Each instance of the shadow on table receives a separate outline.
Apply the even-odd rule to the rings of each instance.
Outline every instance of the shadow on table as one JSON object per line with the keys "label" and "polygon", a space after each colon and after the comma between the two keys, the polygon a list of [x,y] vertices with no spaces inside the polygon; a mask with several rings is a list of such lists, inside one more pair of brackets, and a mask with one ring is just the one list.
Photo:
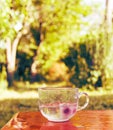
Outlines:
{"label": "shadow on table", "polygon": [[84,130],[86,129],[82,126],[74,126],[71,122],[67,121],[69,122],[58,123],[50,122],[45,123],[40,129],[41,130]]}

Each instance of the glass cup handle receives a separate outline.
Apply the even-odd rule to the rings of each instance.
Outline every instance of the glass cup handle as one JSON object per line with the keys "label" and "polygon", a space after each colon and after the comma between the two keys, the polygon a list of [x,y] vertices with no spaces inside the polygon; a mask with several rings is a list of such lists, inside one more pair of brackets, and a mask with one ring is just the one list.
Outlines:
{"label": "glass cup handle", "polygon": [[84,95],[86,97],[86,101],[84,105],[82,106],[80,106],[78,105],[77,111],[79,111],[85,108],[86,108],[89,103],[89,98],[88,94],[84,92],[80,92],[78,95],[78,99],[82,96]]}

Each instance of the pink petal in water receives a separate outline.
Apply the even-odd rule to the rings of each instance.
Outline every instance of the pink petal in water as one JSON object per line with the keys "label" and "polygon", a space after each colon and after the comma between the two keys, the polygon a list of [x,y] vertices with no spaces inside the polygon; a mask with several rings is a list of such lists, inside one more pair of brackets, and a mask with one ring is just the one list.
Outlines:
{"label": "pink petal in water", "polygon": [[74,103],[63,103],[61,104],[60,105],[60,112],[63,119],[66,118],[70,118],[74,113],[75,115],[76,109],[76,104]]}

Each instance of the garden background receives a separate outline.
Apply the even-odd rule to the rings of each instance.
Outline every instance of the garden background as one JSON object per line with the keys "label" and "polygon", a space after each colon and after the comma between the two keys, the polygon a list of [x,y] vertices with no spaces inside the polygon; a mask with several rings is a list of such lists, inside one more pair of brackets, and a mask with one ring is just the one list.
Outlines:
{"label": "garden background", "polygon": [[61,86],[76,87],[80,88],[80,91],[86,91],[89,95],[90,99],[90,103],[86,109],[96,110],[97,109],[113,109],[113,39],[113,6],[112,8],[113,2],[112,0],[94,0],[90,1],[86,0],[67,0],[63,1],[57,0],[15,0],[17,1],[9,0],[0,0],[0,128],[11,118],[14,113],[21,111],[38,111],[38,106],[37,102],[38,98],[38,87],[43,86],[52,86],[50,87]]}

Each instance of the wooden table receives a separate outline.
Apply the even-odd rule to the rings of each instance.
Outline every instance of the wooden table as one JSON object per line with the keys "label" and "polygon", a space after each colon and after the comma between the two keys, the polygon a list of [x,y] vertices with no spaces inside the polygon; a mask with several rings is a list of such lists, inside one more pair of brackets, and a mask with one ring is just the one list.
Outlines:
{"label": "wooden table", "polygon": [[11,119],[1,130],[113,130],[113,110],[105,110],[103,111],[81,111],[77,112],[77,114],[69,121],[61,123],[57,123],[51,122],[44,118],[40,113],[41,112],[20,112],[15,114]]}

